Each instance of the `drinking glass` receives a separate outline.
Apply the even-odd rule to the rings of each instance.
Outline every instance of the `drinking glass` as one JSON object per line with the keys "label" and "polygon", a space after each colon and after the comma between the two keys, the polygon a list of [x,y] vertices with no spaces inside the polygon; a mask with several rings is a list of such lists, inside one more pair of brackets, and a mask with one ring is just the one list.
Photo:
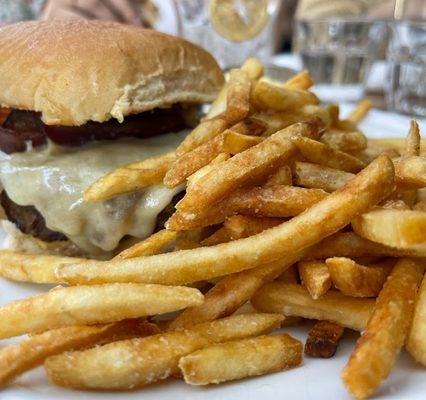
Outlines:
{"label": "drinking glass", "polygon": [[426,117],[426,21],[403,20],[389,23],[390,29],[390,36],[387,55],[389,79],[386,88],[386,100],[389,109],[404,113]]}
{"label": "drinking glass", "polygon": [[274,52],[274,32],[281,0],[174,0],[179,20],[179,35],[184,38],[199,45],[212,53],[222,67],[227,68],[243,63],[248,57],[255,56],[264,60],[271,56]]}

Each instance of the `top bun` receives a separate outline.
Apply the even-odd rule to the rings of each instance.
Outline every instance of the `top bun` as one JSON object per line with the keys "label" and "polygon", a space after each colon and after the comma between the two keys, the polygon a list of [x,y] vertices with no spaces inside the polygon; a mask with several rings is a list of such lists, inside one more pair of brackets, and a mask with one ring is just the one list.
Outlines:
{"label": "top bun", "polygon": [[122,121],[124,116],[180,102],[199,103],[212,101],[223,83],[223,75],[217,63],[209,53],[186,41],[158,32],[137,27],[110,22],[71,19],[65,20],[25,22],[0,27],[0,106],[40,112],[44,123],[50,125],[78,126],[90,121],[104,122],[112,118]]}

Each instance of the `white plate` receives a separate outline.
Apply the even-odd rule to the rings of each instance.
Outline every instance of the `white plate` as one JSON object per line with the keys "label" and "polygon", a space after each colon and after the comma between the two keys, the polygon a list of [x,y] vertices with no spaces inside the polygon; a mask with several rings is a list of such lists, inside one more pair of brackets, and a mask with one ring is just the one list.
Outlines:
{"label": "white plate", "polygon": [[[219,386],[204,388],[187,386],[183,382],[170,380],[138,391],[122,393],[84,392],[61,389],[49,384],[41,368],[24,375],[12,386],[0,392],[0,400],[42,400],[79,399],[99,400],[108,399],[133,399],[158,400],[162,399],[185,400],[189,399],[218,400],[234,400],[243,398],[247,400],[292,399],[304,400],[335,399],[350,399],[340,379],[340,374],[353,348],[357,335],[354,333],[346,335],[334,358],[326,360],[305,358],[303,366],[288,371]],[[418,366],[405,351],[400,356],[391,375],[378,392],[375,399],[401,399],[419,400],[425,398],[426,388],[425,370]],[[362,124],[362,128],[370,137],[397,137],[404,136],[408,129],[409,117],[373,110]],[[47,286],[43,287],[0,280],[0,305],[47,290]],[[297,328],[285,329],[304,343],[310,325],[304,325]],[[421,127],[426,133],[426,120],[420,120]],[[343,115],[348,112],[350,106],[342,106]],[[1,341],[0,348],[6,345],[10,341]]]}

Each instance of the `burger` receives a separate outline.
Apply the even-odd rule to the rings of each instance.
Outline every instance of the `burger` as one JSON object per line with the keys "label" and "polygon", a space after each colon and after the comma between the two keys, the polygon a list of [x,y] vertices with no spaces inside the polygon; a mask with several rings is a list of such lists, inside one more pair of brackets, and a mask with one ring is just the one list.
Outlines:
{"label": "burger", "polygon": [[102,176],[119,166],[173,150],[183,138],[183,134],[193,123],[194,112],[201,104],[211,102],[223,84],[223,74],[212,56],[201,48],[178,38],[150,30],[109,22],[78,20],[20,22],[0,28],[0,178],[2,189],[0,197],[5,219],[3,227],[7,234],[7,247],[22,251],[107,257],[128,237],[143,239],[161,226],[158,221],[181,189],[169,189],[162,185],[154,185],[134,194],[119,196],[108,201],[84,202],[82,198],[84,190]]}

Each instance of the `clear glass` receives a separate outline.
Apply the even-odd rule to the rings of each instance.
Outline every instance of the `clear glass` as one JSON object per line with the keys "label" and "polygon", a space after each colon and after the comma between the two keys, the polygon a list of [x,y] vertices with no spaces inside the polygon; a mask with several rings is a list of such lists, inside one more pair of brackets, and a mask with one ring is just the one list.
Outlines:
{"label": "clear glass", "polygon": [[10,23],[17,22],[23,20],[36,19],[42,7],[44,0],[0,0],[0,24],[5,23]]}
{"label": "clear glass", "polygon": [[389,24],[390,28],[390,36],[387,55],[389,80],[386,89],[386,100],[389,109],[404,113],[426,117],[426,21],[396,21]]}
{"label": "clear glass", "polygon": [[[241,64],[248,58],[252,56],[265,60],[274,54],[274,34],[281,0],[175,0],[179,21],[179,35],[184,38],[201,46],[213,54],[224,69]],[[228,19],[232,14],[237,17],[237,22],[241,22],[244,29],[240,29]],[[260,11],[249,13],[254,10],[258,9]],[[247,34],[244,39],[244,30]]]}
{"label": "clear glass", "polygon": [[373,62],[381,57],[384,57],[386,36],[386,23],[382,21],[374,21],[347,19],[327,19],[325,20],[300,20],[296,22],[293,44],[295,50],[301,57],[304,68],[309,70],[317,85],[317,91],[321,91],[321,87],[328,88],[324,91],[330,93],[330,86],[333,86],[341,99],[357,101],[363,94],[364,85]]}

